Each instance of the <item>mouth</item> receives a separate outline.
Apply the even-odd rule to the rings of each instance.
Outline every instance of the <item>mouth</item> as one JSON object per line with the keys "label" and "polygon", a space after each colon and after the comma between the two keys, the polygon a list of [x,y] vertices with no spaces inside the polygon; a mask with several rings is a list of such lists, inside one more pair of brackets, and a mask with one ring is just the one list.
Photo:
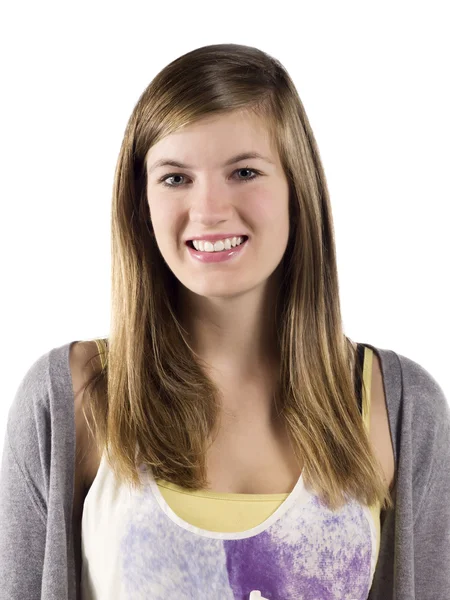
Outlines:
{"label": "mouth", "polygon": [[[239,245],[233,246],[230,247],[232,248],[225,248],[222,250],[213,250],[212,252],[204,251],[202,251],[206,254],[216,254],[221,252],[225,252],[230,250],[234,250],[234,248],[238,248],[244,244],[248,239],[248,235],[242,235],[244,236],[240,236],[244,239],[242,241]],[[187,240],[186,245],[190,248],[191,248],[196,252],[203,252],[200,250],[196,250],[193,240]]]}
{"label": "mouth", "polygon": [[[236,262],[242,260],[241,257],[245,255],[249,241],[249,237],[244,235],[214,241],[215,247],[212,246],[212,242],[202,241],[195,240],[197,246],[196,250],[192,240],[186,242],[187,251],[191,258],[198,264],[206,265],[207,264],[219,266],[219,264],[237,264]],[[199,243],[203,247],[202,251],[199,245]],[[226,247],[224,242],[226,239]]]}

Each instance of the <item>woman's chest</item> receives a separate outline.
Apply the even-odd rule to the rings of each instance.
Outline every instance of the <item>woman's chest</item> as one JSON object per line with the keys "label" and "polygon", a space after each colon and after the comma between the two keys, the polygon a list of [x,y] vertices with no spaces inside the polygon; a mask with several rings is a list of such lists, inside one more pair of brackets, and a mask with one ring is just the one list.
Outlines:
{"label": "woman's chest", "polygon": [[207,453],[206,461],[207,465],[208,489],[220,493],[278,494],[291,492],[299,478],[303,467],[302,461],[296,457],[290,443],[286,432],[280,427],[259,425],[244,422],[235,425],[232,429],[220,432]]}

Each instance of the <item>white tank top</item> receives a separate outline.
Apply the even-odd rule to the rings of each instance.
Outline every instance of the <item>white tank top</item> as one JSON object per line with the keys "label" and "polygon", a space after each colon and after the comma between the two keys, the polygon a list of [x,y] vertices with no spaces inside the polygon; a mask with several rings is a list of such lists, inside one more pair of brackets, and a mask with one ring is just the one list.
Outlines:
{"label": "white tank top", "polygon": [[268,518],[250,529],[234,532],[213,531],[201,528],[185,520],[172,510],[149,469],[142,466],[139,473],[144,486],[142,492],[118,483],[103,454],[97,474],[85,500],[82,518],[82,600],[263,600],[366,600],[371,586],[379,550],[379,511],[351,500],[335,513],[331,512],[305,484],[301,475],[293,490]]}

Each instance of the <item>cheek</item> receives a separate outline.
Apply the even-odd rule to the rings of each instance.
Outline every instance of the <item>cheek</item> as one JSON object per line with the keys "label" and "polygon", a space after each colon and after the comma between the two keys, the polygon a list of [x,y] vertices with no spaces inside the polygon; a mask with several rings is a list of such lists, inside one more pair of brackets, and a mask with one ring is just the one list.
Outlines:
{"label": "cheek", "polygon": [[162,240],[169,237],[173,239],[174,234],[177,228],[177,225],[180,220],[179,209],[176,204],[169,201],[153,201],[149,206],[150,217],[152,222],[156,238]]}
{"label": "cheek", "polygon": [[289,226],[288,194],[288,190],[263,190],[251,196],[246,203],[254,222],[262,225],[271,224],[273,229],[282,230]]}

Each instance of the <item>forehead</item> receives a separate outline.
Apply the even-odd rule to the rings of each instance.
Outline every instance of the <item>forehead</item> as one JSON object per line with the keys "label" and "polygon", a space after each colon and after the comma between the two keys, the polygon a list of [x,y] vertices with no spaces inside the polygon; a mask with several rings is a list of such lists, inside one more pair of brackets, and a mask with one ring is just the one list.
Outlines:
{"label": "forehead", "polygon": [[234,111],[229,113],[217,115],[209,115],[176,131],[163,138],[148,151],[146,158],[147,167],[151,168],[153,164],[163,158],[172,159],[195,166],[200,162],[209,162],[221,167],[226,159],[241,152],[256,152],[275,161],[276,151],[272,146],[267,122],[261,117],[247,111]]}

